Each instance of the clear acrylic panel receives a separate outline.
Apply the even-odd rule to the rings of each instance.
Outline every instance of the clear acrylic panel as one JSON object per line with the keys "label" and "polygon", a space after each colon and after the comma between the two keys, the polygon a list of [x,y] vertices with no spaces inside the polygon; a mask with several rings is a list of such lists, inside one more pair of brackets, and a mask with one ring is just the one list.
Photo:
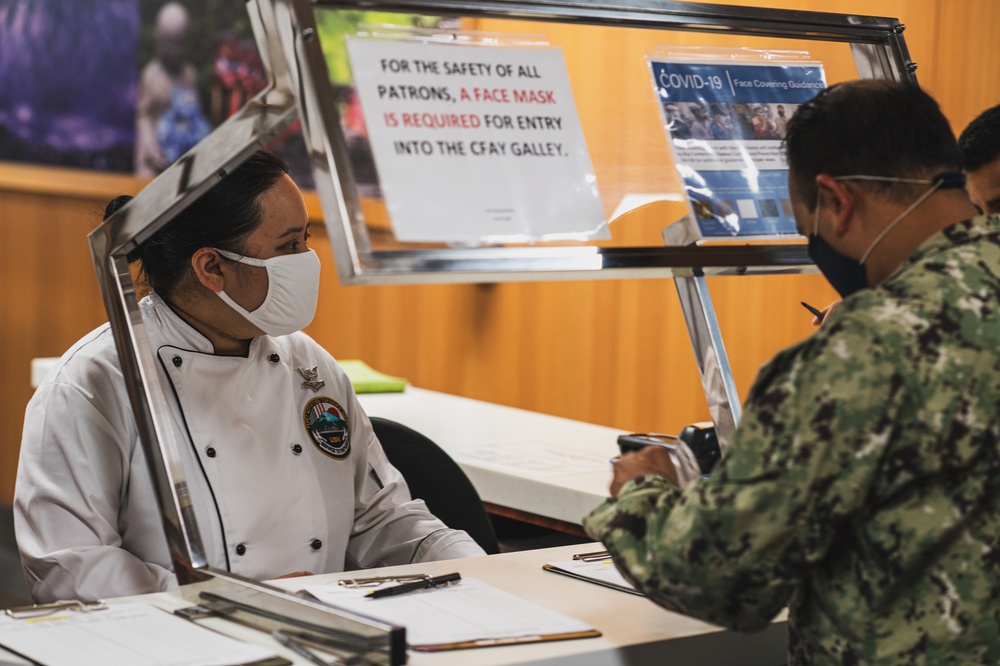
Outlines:
{"label": "clear acrylic panel", "polygon": [[[664,248],[663,228],[689,213],[646,58],[669,47],[739,48],[799,51],[822,63],[828,83],[860,78],[913,78],[900,27],[896,19],[679,3],[580,4],[574,7],[550,4],[428,2],[370,3],[364,11],[344,3],[319,2],[313,14],[338,118],[326,126],[342,136],[348,165],[334,165],[343,189],[344,202],[323,202],[333,244],[351,250],[349,259],[338,253],[338,269],[344,282],[475,281],[503,279],[551,279],[620,277],[623,269],[633,276],[812,271],[798,241],[768,247],[737,245]],[[356,34],[407,34],[432,46],[448,38],[470,42],[460,59],[469,60],[470,50],[544,43],[562,53],[586,152],[592,165],[608,234],[603,239],[514,242],[418,242],[401,240],[387,202],[365,120],[365,107],[353,77],[347,44]],[[489,178],[490,161],[466,154],[451,160],[460,170],[479,171]],[[428,140],[441,136],[440,129],[426,128]],[[413,157],[413,170],[423,170],[419,156]],[[445,222],[461,226],[469,221],[455,218]]]}

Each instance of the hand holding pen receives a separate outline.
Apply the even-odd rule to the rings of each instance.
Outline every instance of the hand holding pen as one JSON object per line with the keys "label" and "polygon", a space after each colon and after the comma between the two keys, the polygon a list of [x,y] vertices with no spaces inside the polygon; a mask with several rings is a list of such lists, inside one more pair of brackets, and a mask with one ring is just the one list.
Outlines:
{"label": "hand holding pen", "polygon": [[459,573],[449,573],[438,576],[430,577],[418,581],[400,584],[394,586],[376,589],[366,595],[369,598],[374,599],[397,595],[419,590],[432,588],[458,581],[462,578]]}
{"label": "hand holding pen", "polygon": [[826,317],[831,313],[833,309],[839,305],[840,301],[839,300],[831,303],[825,309],[821,310],[803,301],[801,305],[807,309],[810,313],[814,315],[813,324],[815,326],[820,326]]}

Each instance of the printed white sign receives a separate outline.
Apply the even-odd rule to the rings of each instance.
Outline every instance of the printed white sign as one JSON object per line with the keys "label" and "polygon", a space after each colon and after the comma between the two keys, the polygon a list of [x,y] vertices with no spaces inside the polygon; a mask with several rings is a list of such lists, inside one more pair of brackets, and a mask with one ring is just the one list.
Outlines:
{"label": "printed white sign", "polygon": [[519,242],[610,237],[561,51],[555,49],[486,47],[356,38],[347,41],[352,69],[384,195],[398,240],[467,243]]}

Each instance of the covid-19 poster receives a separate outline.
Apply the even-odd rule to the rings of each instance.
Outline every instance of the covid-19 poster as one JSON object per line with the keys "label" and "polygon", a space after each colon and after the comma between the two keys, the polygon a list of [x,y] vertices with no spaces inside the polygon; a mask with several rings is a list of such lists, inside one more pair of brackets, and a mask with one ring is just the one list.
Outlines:
{"label": "covid-19 poster", "polygon": [[826,85],[822,66],[817,62],[785,64],[677,62],[650,57],[650,69],[668,138],[691,208],[692,222],[683,240],[784,237],[797,234],[788,191],[787,168],[782,145],[788,122],[798,106],[814,97]]}

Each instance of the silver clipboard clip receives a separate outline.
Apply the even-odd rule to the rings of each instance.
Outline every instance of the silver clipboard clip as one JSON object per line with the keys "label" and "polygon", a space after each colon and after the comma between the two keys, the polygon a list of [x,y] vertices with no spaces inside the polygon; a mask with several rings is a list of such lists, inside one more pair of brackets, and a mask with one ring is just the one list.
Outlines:
{"label": "silver clipboard clip", "polygon": [[60,611],[90,612],[108,609],[106,602],[102,600],[87,602],[76,600],[61,600],[55,602],[10,608],[5,610],[5,614],[14,619],[28,619],[47,616]]}
{"label": "silver clipboard clip", "polygon": [[594,552],[575,554],[572,557],[573,560],[587,562],[604,561],[612,558],[609,551],[598,551]]}
{"label": "silver clipboard clip", "polygon": [[402,574],[361,578],[344,579],[338,581],[338,585],[349,588],[358,588],[377,587],[384,583],[403,583],[423,581],[429,578],[429,574],[420,573],[416,574]]}

